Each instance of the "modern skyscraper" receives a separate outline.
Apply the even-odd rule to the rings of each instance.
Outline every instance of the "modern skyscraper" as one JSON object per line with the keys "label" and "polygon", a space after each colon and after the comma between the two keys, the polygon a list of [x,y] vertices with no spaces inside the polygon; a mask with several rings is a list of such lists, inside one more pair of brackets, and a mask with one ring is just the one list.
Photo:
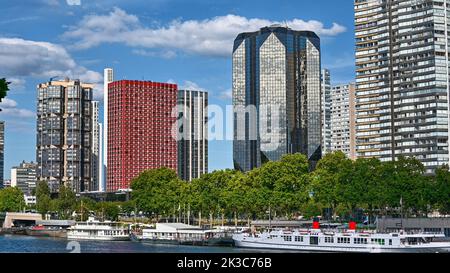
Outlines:
{"label": "modern skyscraper", "polygon": [[11,187],[18,187],[24,194],[28,196],[32,195],[32,191],[36,188],[37,175],[36,170],[37,172],[37,164],[32,162],[28,163],[28,162],[23,161],[20,165],[12,168],[11,171]]}
{"label": "modern skyscraper", "polygon": [[208,172],[208,129],[207,125],[208,119],[208,93],[204,91],[178,90],[178,128],[179,137],[177,138],[178,154],[178,173],[180,178],[186,181],[192,181],[192,179],[198,178],[202,175]]}
{"label": "modern skyscraper", "polygon": [[0,121],[0,189],[4,187],[4,153],[5,135],[5,123],[4,121]]}
{"label": "modern skyscraper", "polygon": [[99,101],[92,101],[92,149],[91,153],[92,157],[91,163],[93,182],[92,186],[90,187],[91,191],[104,191],[103,182],[103,170],[102,149],[103,141],[101,132],[102,128],[102,124],[99,121]]}
{"label": "modern skyscraper", "polygon": [[233,155],[235,168],[244,171],[249,171],[265,162],[279,160],[284,154],[293,153],[304,153],[310,161],[312,168],[321,157],[322,127],[321,112],[321,90],[320,39],[315,33],[308,31],[295,31],[288,28],[275,25],[270,27],[265,27],[256,32],[239,34],[235,40],[233,51],[233,96],[234,118],[234,132]]}
{"label": "modern skyscraper", "polygon": [[331,123],[331,147],[330,151],[342,151],[351,159],[356,160],[356,145],[355,141],[356,135],[356,109],[355,88],[354,84],[348,84],[346,85],[338,85],[332,87],[330,102],[331,108],[331,113],[330,117]]}
{"label": "modern skyscraper", "polygon": [[356,0],[354,4],[355,10],[356,66],[357,132],[357,155],[362,158],[375,157],[385,161],[394,160],[400,156],[414,157],[420,160],[431,174],[436,167],[449,163],[449,89],[448,8],[450,1],[387,0],[383,1],[367,0]]}
{"label": "modern skyscraper", "polygon": [[76,192],[90,191],[90,187],[92,183],[91,155],[92,145],[92,97],[93,85],[80,82],[79,80],[72,80],[66,79],[62,81],[52,81],[40,84],[37,87],[38,96],[37,111],[37,149],[36,153],[38,166],[37,173],[38,181],[46,181],[49,185],[52,191],[57,191],[61,183],[69,186]]}
{"label": "modern skyscraper", "polygon": [[129,188],[131,180],[147,169],[166,167],[177,170],[177,143],[172,131],[176,120],[176,116],[177,88],[177,84],[160,83],[145,81],[120,80],[109,84],[108,97],[108,156],[109,160],[107,180],[107,191],[111,192]]}
{"label": "modern skyscraper", "polygon": [[321,78],[321,83],[322,117],[322,154],[324,155],[331,151],[331,82],[330,71],[327,69],[322,69]]}
{"label": "modern skyscraper", "polygon": [[109,83],[113,82],[114,80],[114,72],[112,68],[108,68],[104,69],[104,101],[103,103],[104,107],[103,111],[104,115],[103,124],[104,124],[103,139],[104,139],[103,144],[103,157],[104,171],[103,169],[104,176],[103,181],[104,179],[103,185],[107,184],[106,183],[106,179],[108,162],[108,155],[107,151],[108,147],[108,87]]}

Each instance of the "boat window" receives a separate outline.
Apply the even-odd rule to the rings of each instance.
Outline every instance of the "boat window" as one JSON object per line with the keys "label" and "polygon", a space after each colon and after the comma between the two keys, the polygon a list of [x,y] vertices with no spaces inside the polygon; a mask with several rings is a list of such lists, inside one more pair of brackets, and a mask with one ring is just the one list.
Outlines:
{"label": "boat window", "polygon": [[389,245],[392,245],[392,239],[389,239]]}
{"label": "boat window", "polygon": [[444,231],[445,237],[450,237],[450,228],[444,228]]}
{"label": "boat window", "polygon": [[334,238],[332,237],[325,237],[325,243],[334,243]]}
{"label": "boat window", "polygon": [[292,236],[282,236],[285,242],[286,241],[292,241]]}
{"label": "boat window", "polygon": [[424,231],[425,233],[440,234],[442,232],[441,228],[425,228]]}
{"label": "boat window", "polygon": [[371,240],[372,244],[385,245],[385,239],[374,238],[372,239]]}
{"label": "boat window", "polygon": [[298,242],[303,242],[303,236],[295,236],[295,241]]}
{"label": "boat window", "polygon": [[368,242],[367,238],[354,238],[354,244],[367,244]]}
{"label": "boat window", "polygon": [[338,237],[338,243],[345,244],[350,244],[350,238],[344,237]]}
{"label": "boat window", "polygon": [[318,245],[319,243],[319,238],[315,236],[311,236],[310,239],[310,245]]}

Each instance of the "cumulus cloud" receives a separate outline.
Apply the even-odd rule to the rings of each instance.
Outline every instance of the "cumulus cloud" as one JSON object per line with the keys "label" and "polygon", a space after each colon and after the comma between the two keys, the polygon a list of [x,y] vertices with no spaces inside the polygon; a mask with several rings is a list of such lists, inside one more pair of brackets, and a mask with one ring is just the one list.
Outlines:
{"label": "cumulus cloud", "polygon": [[184,81],[182,85],[178,88],[181,90],[185,90],[200,91],[206,91],[206,89],[201,87],[196,83],[191,81]]}
{"label": "cumulus cloud", "polygon": [[159,57],[165,59],[172,59],[177,56],[176,52],[172,50],[156,51],[150,51],[142,49],[136,49],[131,52],[137,55],[148,57]]}
{"label": "cumulus cloud", "polygon": [[328,29],[322,22],[314,20],[307,21],[296,19],[284,22],[279,22],[256,18],[248,18],[231,14],[203,20],[190,20],[186,21],[178,20],[172,21],[168,25],[160,27],[147,27],[142,24],[137,16],[130,14],[119,8],[114,8],[108,15],[86,15],[78,25],[70,27],[68,31],[63,34],[63,38],[77,41],[73,48],[85,49],[97,46],[104,43],[122,43],[132,47],[149,48],[153,49],[159,48],[182,51],[187,53],[211,56],[230,56],[233,42],[237,34],[242,32],[255,31],[262,27],[274,24],[286,24],[293,29],[314,31],[321,36],[334,36],[346,31],[345,27],[334,22]]}
{"label": "cumulus cloud", "polygon": [[102,76],[99,72],[92,71],[76,63],[64,47],[54,44],[46,42],[40,42],[15,38],[0,38],[0,74],[6,77],[16,78],[27,77],[48,78],[56,76],[67,76],[73,78],[78,78],[83,81],[95,83],[102,81]]}
{"label": "cumulus cloud", "polygon": [[4,98],[0,104],[0,109],[2,110],[0,113],[0,117],[4,117],[4,116],[8,117],[19,118],[28,118],[35,117],[35,113],[34,112],[27,109],[24,109],[18,108],[18,103],[14,100],[6,98]]}

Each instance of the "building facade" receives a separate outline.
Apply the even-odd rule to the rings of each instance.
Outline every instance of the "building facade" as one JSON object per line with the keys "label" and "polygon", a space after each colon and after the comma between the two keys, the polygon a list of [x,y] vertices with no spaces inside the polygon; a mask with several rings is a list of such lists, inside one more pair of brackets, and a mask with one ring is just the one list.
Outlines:
{"label": "building facade", "polygon": [[92,158],[91,162],[92,176],[92,185],[90,188],[91,191],[104,191],[103,182],[103,164],[102,155],[103,157],[102,150],[103,143],[102,130],[102,125],[99,121],[99,101],[92,101],[92,145],[91,156]]}
{"label": "building facade", "polygon": [[111,192],[129,188],[130,182],[142,172],[148,169],[167,167],[177,171],[177,141],[172,132],[176,119],[177,85],[173,84],[144,81],[121,80],[110,83],[108,90],[108,146],[107,191]]}
{"label": "building facade", "polygon": [[321,78],[321,83],[322,117],[322,154],[324,155],[332,151],[331,136],[331,89],[332,91],[331,84],[331,80],[330,71],[327,69],[322,69]]}
{"label": "building facade", "polygon": [[104,167],[103,172],[103,181],[102,185],[104,189],[106,184],[107,179],[106,178],[107,174],[108,156],[107,150],[108,146],[108,104],[108,84],[114,81],[114,70],[111,68],[105,68],[104,71],[104,92],[103,97],[104,95],[103,108],[103,140],[103,159],[102,159]]}
{"label": "building facade", "polygon": [[204,91],[178,90],[178,127],[177,150],[178,156],[178,174],[180,178],[186,181],[191,181],[208,172],[208,108],[208,93]]}
{"label": "building facade", "polygon": [[46,181],[53,192],[58,191],[60,185],[63,184],[71,188],[76,192],[90,191],[92,183],[91,153],[92,149],[92,97],[93,85],[84,83],[77,80],[66,79],[62,81],[52,81],[38,85],[37,90],[37,146],[36,153],[38,166],[37,171],[38,181]]}
{"label": "building facade", "polygon": [[233,51],[233,92],[234,126],[233,156],[235,169],[246,171],[253,169],[268,161],[277,161],[284,155],[290,153],[304,153],[310,161],[313,168],[321,156],[322,133],[321,106],[321,90],[320,39],[315,33],[307,31],[295,31],[288,28],[275,25],[263,28],[256,32],[239,34],[235,40]]}
{"label": "building facade", "polygon": [[32,162],[27,162],[23,161],[20,165],[15,167],[11,168],[11,187],[17,187],[27,196],[31,196],[33,191],[36,187],[37,177],[37,164]]}
{"label": "building facade", "polygon": [[356,107],[355,88],[355,84],[349,84],[345,85],[332,86],[330,106],[331,104],[331,138],[330,136],[331,144],[331,151],[342,151],[351,159],[356,160]]}
{"label": "building facade", "polygon": [[0,121],[0,189],[4,187],[4,156],[5,138],[5,123],[4,121]]}
{"label": "building facade", "polygon": [[435,1],[397,0],[378,1],[374,0],[355,0],[356,76],[357,122],[357,155],[362,158],[375,157],[383,161],[395,160],[400,156],[415,157],[425,165],[428,173],[432,173],[438,166],[449,163],[449,149],[448,145],[449,127],[449,95],[448,8],[450,1],[446,0]]}

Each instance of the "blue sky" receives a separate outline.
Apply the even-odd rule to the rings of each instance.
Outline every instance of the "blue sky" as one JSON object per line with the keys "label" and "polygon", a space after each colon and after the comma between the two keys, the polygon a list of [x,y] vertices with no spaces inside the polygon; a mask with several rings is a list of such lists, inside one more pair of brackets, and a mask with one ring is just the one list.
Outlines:
{"label": "blue sky", "polygon": [[[54,76],[67,76],[101,84],[103,67],[115,68],[116,79],[141,79],[164,82],[171,81],[181,86],[208,90],[210,103],[224,107],[231,104],[231,59],[232,41],[239,32],[252,31],[271,23],[286,23],[294,29],[305,29],[317,31],[322,40],[322,66],[331,69],[333,83],[345,83],[354,80],[353,0],[289,0],[255,0],[100,0],[96,1],[74,0],[30,0],[14,1],[0,0],[2,7],[2,17],[0,21],[0,77],[5,77],[13,82],[11,91],[1,105],[0,119],[6,121],[5,158],[5,177],[10,178],[10,168],[24,160],[35,161],[35,137],[36,85]],[[232,141],[210,141],[209,164],[211,170],[232,167]],[[98,100],[102,98],[101,88],[96,88],[95,95]]]}

